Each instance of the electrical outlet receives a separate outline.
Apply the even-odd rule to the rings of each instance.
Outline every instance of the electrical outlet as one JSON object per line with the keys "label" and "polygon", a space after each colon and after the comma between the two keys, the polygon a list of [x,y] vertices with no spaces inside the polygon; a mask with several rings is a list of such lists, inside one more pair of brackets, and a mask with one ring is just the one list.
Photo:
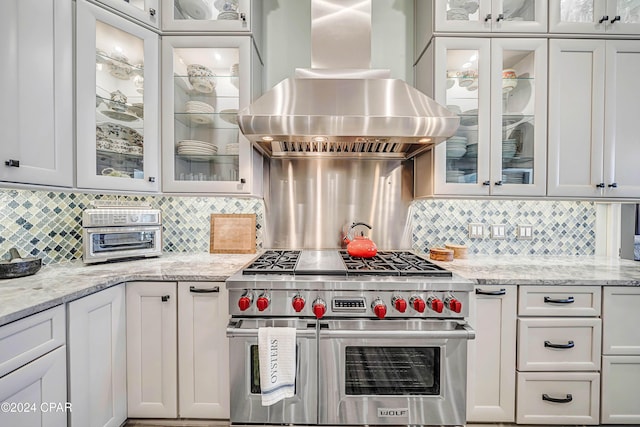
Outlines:
{"label": "electrical outlet", "polygon": [[469,226],[468,230],[469,234],[469,238],[474,239],[480,239],[484,238],[484,224],[472,223]]}
{"label": "electrical outlet", "polygon": [[506,226],[503,224],[493,224],[495,225],[491,225],[491,239],[505,239],[506,237]]}
{"label": "electrical outlet", "polygon": [[517,228],[517,234],[516,236],[518,240],[532,240],[533,230],[533,226],[531,225],[518,225]]}

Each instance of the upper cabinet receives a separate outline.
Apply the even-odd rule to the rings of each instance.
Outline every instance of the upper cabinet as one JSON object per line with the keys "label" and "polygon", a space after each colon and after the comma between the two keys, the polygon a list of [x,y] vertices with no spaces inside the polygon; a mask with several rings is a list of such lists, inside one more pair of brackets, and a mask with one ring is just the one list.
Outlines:
{"label": "upper cabinet", "polygon": [[434,15],[436,32],[547,32],[547,0],[434,0],[435,6]]}
{"label": "upper cabinet", "polygon": [[640,153],[637,122],[640,115],[640,87],[636,84],[637,72],[640,68],[640,40],[582,40],[564,39],[550,41],[549,130],[549,173],[548,196],[598,197],[621,197],[640,198],[640,176],[637,163]]}
{"label": "upper cabinet", "polygon": [[161,18],[159,4],[159,0],[94,0],[100,3],[104,4],[119,11],[124,14],[132,18],[155,28],[159,28],[159,23],[161,22]]}
{"label": "upper cabinet", "polygon": [[566,33],[598,33],[621,34],[640,34],[640,1],[636,0],[554,0],[549,2],[549,23],[551,32]]}
{"label": "upper cabinet", "polygon": [[2,60],[0,71],[0,124],[2,131],[2,141],[0,145],[0,181],[72,187],[73,183],[73,81],[72,0],[3,0],[0,4],[0,56]]}
{"label": "upper cabinet", "polygon": [[[428,161],[419,167],[433,169],[431,181],[416,182],[417,195],[518,195],[527,196],[544,195],[546,190],[546,144],[547,42],[543,39],[502,38],[498,39],[437,37],[415,69],[418,88],[433,96],[435,100],[459,115],[461,120],[456,134],[427,153]],[[430,54],[434,56],[432,70],[429,58]],[[433,83],[428,82],[432,75]]]}
{"label": "upper cabinet", "polygon": [[161,0],[163,9],[162,24],[162,30],[189,31],[250,32],[258,34],[261,16],[262,1],[256,0]]}
{"label": "upper cabinet", "polygon": [[176,36],[163,38],[163,114],[162,121],[163,143],[163,192],[205,192],[252,193],[262,179],[261,173],[254,171],[254,165],[261,165],[248,140],[240,133],[237,121],[237,111],[245,107],[260,93],[261,65],[250,36]]}
{"label": "upper cabinet", "polygon": [[157,191],[159,187],[159,38],[155,33],[83,0],[77,0],[76,76],[77,130],[77,187],[84,188],[143,191]]}

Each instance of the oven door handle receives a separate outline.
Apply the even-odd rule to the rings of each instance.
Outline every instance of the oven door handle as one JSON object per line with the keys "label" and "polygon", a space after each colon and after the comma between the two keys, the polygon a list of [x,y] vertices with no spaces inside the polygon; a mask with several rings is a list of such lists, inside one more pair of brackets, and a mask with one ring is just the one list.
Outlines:
{"label": "oven door handle", "polygon": [[460,325],[454,330],[430,330],[426,331],[414,330],[400,330],[388,331],[372,329],[358,330],[332,330],[321,327],[320,336],[330,338],[346,338],[357,339],[361,338],[366,339],[370,338],[373,339],[466,339],[470,340],[475,338],[476,332],[468,325]]}
{"label": "oven door handle", "polygon": [[[227,327],[226,331],[226,335],[228,338],[237,337],[253,337],[257,339],[258,335],[258,328],[245,328],[235,327],[239,325],[239,323],[234,321],[230,321]],[[316,338],[316,329],[296,329],[296,338]]]}

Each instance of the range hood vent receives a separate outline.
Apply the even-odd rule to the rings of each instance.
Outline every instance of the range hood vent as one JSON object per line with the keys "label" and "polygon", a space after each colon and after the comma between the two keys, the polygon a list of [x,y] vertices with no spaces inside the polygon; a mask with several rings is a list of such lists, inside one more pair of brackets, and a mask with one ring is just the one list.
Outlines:
{"label": "range hood vent", "polygon": [[359,0],[312,0],[312,68],[308,70],[296,70],[296,77],[283,80],[249,106],[238,113],[238,122],[242,133],[264,153],[272,157],[337,156],[409,158],[443,141],[455,133],[459,125],[459,117],[402,80],[387,78],[388,72],[383,74],[370,69],[371,31],[371,2]]}

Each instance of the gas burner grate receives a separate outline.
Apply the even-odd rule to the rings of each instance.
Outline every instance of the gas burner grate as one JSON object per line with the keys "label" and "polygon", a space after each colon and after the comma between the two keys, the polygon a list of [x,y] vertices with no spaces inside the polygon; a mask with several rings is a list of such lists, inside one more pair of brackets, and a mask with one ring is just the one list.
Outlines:
{"label": "gas burner grate", "polygon": [[259,257],[251,264],[243,270],[243,274],[293,274],[300,255],[300,251],[286,250],[280,251],[268,250]]}
{"label": "gas burner grate", "polygon": [[363,258],[351,257],[347,251],[340,251],[341,256],[347,270],[347,274],[357,275],[362,274],[389,275],[412,276],[447,277],[453,277],[451,272],[423,258],[410,252],[403,252],[381,251],[375,256],[371,258]]}

